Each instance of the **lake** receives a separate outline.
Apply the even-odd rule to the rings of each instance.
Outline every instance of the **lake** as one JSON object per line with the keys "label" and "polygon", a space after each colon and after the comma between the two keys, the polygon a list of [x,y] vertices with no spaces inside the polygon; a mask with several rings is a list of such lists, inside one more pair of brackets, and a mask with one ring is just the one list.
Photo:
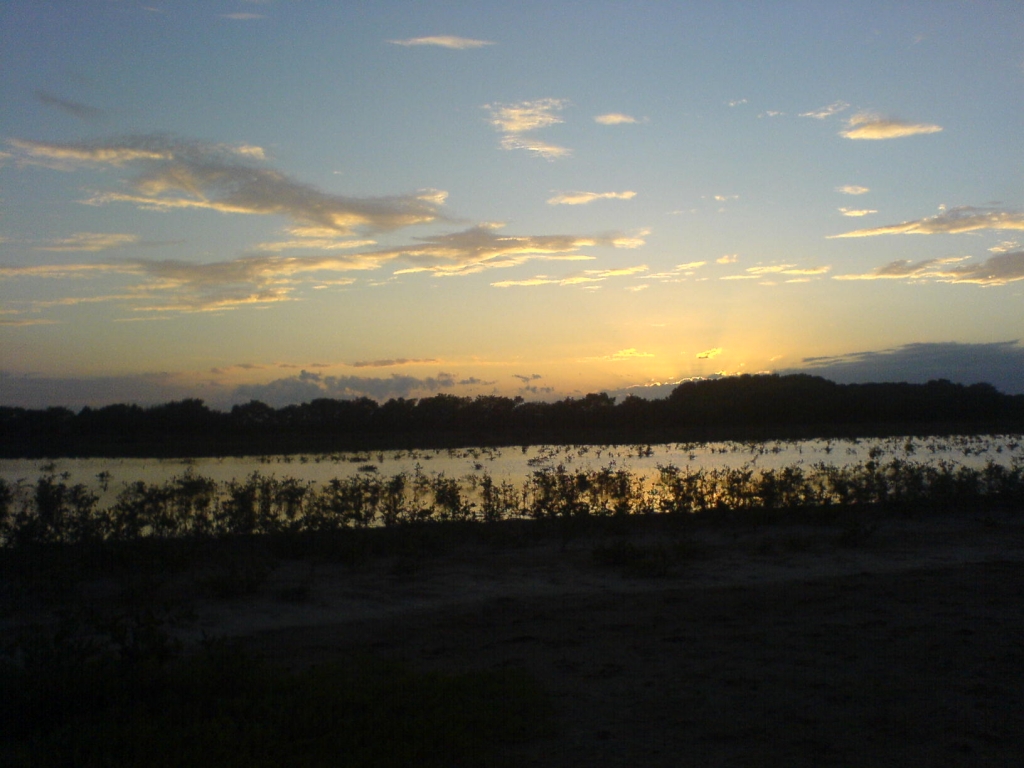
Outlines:
{"label": "lake", "polygon": [[693,469],[777,469],[794,466],[809,468],[821,463],[838,467],[896,459],[922,464],[949,463],[979,469],[990,461],[1007,467],[1024,463],[1024,438],[1020,435],[986,435],[974,436],[913,437],[746,442],[676,443],[647,445],[545,445],[516,447],[364,452],[177,459],[105,458],[43,460],[13,459],[0,460],[0,478],[12,484],[33,484],[44,475],[56,475],[69,484],[84,484],[100,497],[99,505],[110,504],[127,483],[161,484],[190,470],[196,474],[220,482],[243,480],[255,472],[280,479],[288,478],[320,485],[336,478],[346,478],[362,474],[388,477],[400,474],[455,478],[469,485],[486,474],[496,482],[521,483],[536,471],[563,466],[567,471],[624,470],[647,481],[658,474],[659,465]]}

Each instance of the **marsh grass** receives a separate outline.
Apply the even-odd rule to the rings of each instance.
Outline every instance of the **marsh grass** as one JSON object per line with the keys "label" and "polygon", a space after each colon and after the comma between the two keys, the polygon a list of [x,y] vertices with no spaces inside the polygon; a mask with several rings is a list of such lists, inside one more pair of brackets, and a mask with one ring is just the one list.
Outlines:
{"label": "marsh grass", "polygon": [[[244,479],[219,482],[194,474],[192,468],[162,484],[126,483],[112,504],[100,508],[97,496],[82,484],[69,485],[64,478],[47,473],[32,484],[0,483],[0,542],[6,550],[28,550],[75,545],[87,549],[104,543],[175,540],[190,542],[268,536],[280,546],[311,546],[301,538],[312,533],[324,538],[335,557],[358,560],[369,539],[335,536],[339,533],[380,528],[415,529],[414,537],[431,538],[419,528],[423,524],[457,525],[525,519],[553,521],[565,544],[578,538],[592,519],[616,519],[652,515],[740,518],[763,524],[802,515],[822,519],[831,516],[859,517],[875,508],[904,515],[959,508],[1024,508],[1024,463],[1015,458],[1009,466],[990,461],[979,469],[944,460],[931,463],[894,458],[884,463],[874,449],[868,462],[842,466],[820,463],[772,469],[747,466],[709,469],[659,465],[653,478],[611,466],[600,469],[573,469],[561,464],[534,470],[521,484],[496,480],[486,473],[459,478],[421,470],[388,477],[371,473],[335,478],[321,485],[254,472]],[[242,562],[225,580],[258,581],[258,567]]]}
{"label": "marsh grass", "polygon": [[[384,557],[394,558],[394,576],[412,578],[423,560],[452,553],[472,541],[494,547],[513,547],[556,536],[563,550],[593,534],[608,535],[635,530],[636,522],[654,518],[682,528],[690,524],[771,526],[790,523],[825,524],[841,528],[831,545],[851,548],[869,544],[879,516],[919,516],[965,509],[977,515],[1000,509],[1024,510],[1024,462],[1015,456],[1008,465],[991,462],[976,469],[949,461],[917,462],[898,457],[883,462],[884,452],[873,447],[867,462],[840,466],[822,463],[771,469],[754,467],[702,469],[661,464],[653,478],[610,465],[600,470],[570,468],[549,456],[519,484],[480,473],[458,478],[422,470],[390,476],[362,473],[321,484],[253,472],[244,478],[221,483],[194,473],[193,467],[163,483],[126,482],[111,503],[102,508],[95,493],[49,470],[34,483],[0,484],[0,570],[5,577],[4,604],[16,602],[23,585],[49,605],[73,602],[80,584],[96,577],[111,580],[121,589],[148,589],[154,595],[177,574],[186,574],[205,596],[233,599],[256,594],[281,560],[322,561],[356,568]],[[593,552],[596,563],[640,573],[669,573],[680,566],[679,552],[645,550],[642,544],[602,544]],[[296,587],[281,599],[300,602],[311,594],[311,583]],[[819,544],[795,538],[782,548],[795,553]]]}

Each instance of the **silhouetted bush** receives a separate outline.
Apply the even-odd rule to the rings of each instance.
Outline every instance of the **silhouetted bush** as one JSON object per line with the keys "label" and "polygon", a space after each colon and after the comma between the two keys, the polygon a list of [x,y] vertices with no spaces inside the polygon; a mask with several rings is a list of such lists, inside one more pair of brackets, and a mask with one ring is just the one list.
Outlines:
{"label": "silhouetted bush", "polygon": [[457,480],[442,473],[384,476],[363,473],[332,479],[320,485],[254,472],[244,479],[218,482],[190,471],[159,484],[127,482],[110,507],[100,510],[97,497],[82,484],[70,485],[62,478],[44,474],[35,484],[0,485],[0,532],[5,547],[59,546],[95,542],[129,542],[150,539],[205,539],[315,533],[427,523],[492,522],[520,518],[557,521],[568,538],[588,519],[662,513],[671,515],[758,514],[780,510],[863,509],[925,510],[993,506],[1024,508],[1024,463],[1015,458],[1009,466],[989,461],[979,469],[944,460],[928,464],[895,457],[883,462],[881,449],[872,448],[867,462],[843,466],[828,464],[757,469],[751,464],[730,468],[693,469],[661,464],[654,479],[610,466],[599,469],[568,469],[563,465],[533,471],[519,486],[505,479],[497,485],[487,472]]}

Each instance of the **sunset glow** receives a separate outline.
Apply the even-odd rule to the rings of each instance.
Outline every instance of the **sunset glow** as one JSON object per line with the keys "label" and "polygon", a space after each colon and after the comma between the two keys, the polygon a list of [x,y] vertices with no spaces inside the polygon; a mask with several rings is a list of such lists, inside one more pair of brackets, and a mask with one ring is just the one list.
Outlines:
{"label": "sunset glow", "polygon": [[808,371],[841,381],[988,381],[1006,392],[1024,392],[1024,97],[1024,15],[1018,2],[798,3],[328,3],[264,0],[46,3],[10,0],[0,9],[0,405],[75,407],[198,397],[221,409],[256,398],[276,407],[321,397],[410,397],[497,394],[547,400],[596,392],[664,396],[683,379],[743,373]]}

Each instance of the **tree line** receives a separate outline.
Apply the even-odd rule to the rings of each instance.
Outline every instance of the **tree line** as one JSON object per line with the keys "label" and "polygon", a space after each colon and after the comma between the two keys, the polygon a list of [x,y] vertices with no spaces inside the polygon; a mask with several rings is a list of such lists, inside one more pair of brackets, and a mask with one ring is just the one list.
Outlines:
{"label": "tree line", "polygon": [[203,455],[466,445],[606,442],[665,442],[689,440],[866,435],[906,432],[1018,431],[1024,427],[1024,395],[1005,395],[989,384],[963,385],[937,379],[924,384],[892,383],[840,384],[815,376],[765,374],[683,382],[664,399],[650,400],[630,395],[620,401],[602,392],[550,402],[526,402],[523,398],[492,395],[469,397],[441,394],[420,398],[394,398],[382,403],[367,398],[343,399],[322,398],[277,409],[255,400],[219,412],[196,398],[147,407],[122,403],[76,411],[63,407],[36,409],[0,406],[0,454],[7,457],[95,455]]}

